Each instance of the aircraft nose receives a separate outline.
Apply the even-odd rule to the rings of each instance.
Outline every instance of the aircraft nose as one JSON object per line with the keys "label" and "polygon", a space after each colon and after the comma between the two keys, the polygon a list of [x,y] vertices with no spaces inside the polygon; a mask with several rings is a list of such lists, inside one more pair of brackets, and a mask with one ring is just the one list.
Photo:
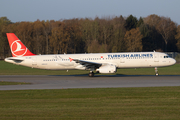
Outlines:
{"label": "aircraft nose", "polygon": [[176,63],[176,60],[172,58],[171,61],[172,65]]}

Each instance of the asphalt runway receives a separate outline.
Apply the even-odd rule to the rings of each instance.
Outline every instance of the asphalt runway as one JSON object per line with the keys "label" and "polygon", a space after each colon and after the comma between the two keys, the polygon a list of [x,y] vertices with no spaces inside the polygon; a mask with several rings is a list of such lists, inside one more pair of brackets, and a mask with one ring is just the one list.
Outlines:
{"label": "asphalt runway", "polygon": [[1,75],[0,77],[0,81],[22,82],[32,83],[31,84],[25,85],[2,85],[0,86],[0,90],[23,90],[42,89],[61,89],[80,88],[109,88],[128,87],[149,87],[168,86],[180,86],[180,75],[174,76],[168,76],[170,75],[164,76],[157,76],[159,77],[153,76],[146,76],[134,75],[129,76],[121,75],[117,75],[107,76],[101,75],[93,77],[89,77],[84,75],[73,76],[49,75],[32,75],[34,76],[26,75]]}

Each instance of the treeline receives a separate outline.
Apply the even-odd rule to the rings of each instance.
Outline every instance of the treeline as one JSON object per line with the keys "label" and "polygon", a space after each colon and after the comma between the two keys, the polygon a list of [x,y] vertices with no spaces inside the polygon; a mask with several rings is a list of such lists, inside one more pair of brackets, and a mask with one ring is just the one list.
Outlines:
{"label": "treeline", "polygon": [[154,14],[146,17],[137,19],[135,16],[131,15],[126,18],[121,16],[112,18],[108,17],[99,19],[101,18],[96,17],[95,19],[84,18],[86,19],[73,19],[57,21],[52,20],[48,21],[42,21],[38,20],[34,22],[19,22],[13,23],[6,17],[0,17],[0,57],[4,58],[11,55],[9,45],[7,39],[6,34],[11,32],[16,34],[19,39],[35,54],[52,54],[75,53],[83,53],[112,52],[126,52],[149,51],[154,51],[152,50],[161,51],[173,51],[171,52],[180,51],[180,27],[168,17],[159,16]]}

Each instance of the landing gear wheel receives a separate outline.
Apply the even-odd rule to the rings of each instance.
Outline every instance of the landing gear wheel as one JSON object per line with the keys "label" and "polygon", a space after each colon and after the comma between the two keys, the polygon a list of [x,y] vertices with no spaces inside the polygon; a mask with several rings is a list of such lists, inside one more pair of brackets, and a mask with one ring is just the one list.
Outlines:
{"label": "landing gear wheel", "polygon": [[92,73],[91,71],[89,74],[89,77],[93,77],[94,75],[93,71]]}

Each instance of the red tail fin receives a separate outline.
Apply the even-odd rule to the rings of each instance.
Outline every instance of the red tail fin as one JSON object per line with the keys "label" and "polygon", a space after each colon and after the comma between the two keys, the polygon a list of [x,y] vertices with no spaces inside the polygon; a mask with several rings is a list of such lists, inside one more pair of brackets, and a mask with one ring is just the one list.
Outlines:
{"label": "red tail fin", "polygon": [[28,49],[19,39],[14,33],[6,33],[9,43],[9,44],[11,51],[13,57],[22,56],[31,56],[36,54],[31,53]]}

